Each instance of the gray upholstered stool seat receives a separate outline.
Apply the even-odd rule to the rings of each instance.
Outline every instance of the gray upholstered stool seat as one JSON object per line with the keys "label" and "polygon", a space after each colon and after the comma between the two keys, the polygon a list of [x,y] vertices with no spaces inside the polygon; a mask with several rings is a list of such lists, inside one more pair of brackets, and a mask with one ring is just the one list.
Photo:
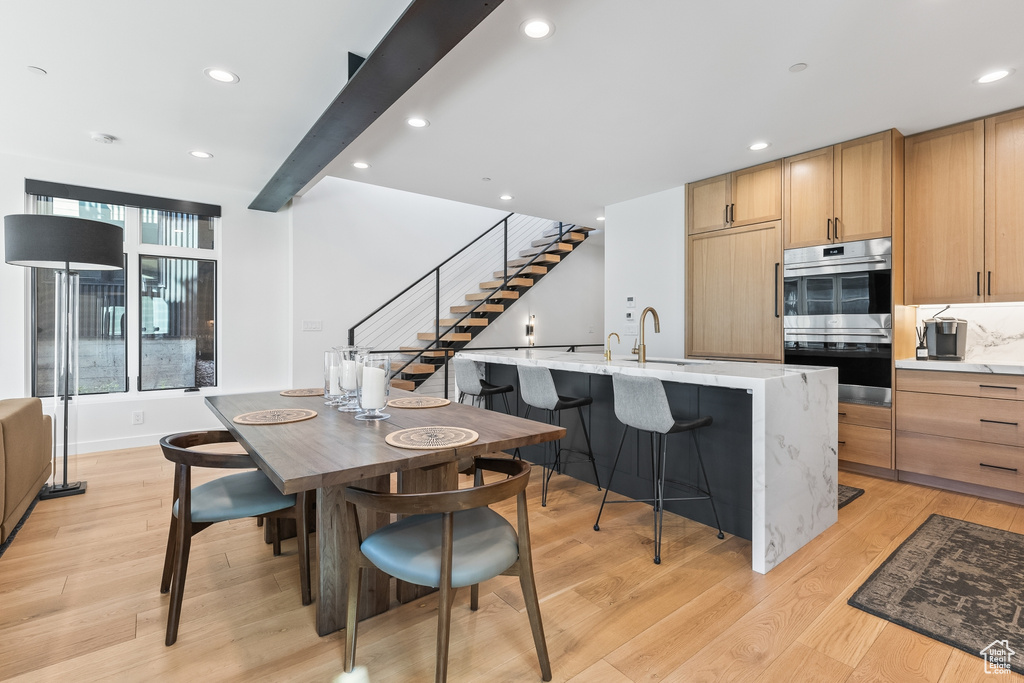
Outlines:
{"label": "gray upholstered stool seat", "polygon": [[[235,519],[260,516],[288,508],[295,505],[295,494],[282,494],[261,470],[252,470],[215,479],[192,489],[191,496],[192,522],[197,523],[213,523]],[[178,500],[171,509],[174,516],[178,517]]]}
{"label": "gray upholstered stool seat", "polygon": [[498,385],[492,384],[481,378],[477,363],[468,359],[456,357],[452,361],[455,369],[456,383],[459,393],[458,402],[462,402],[464,396],[484,397],[486,409],[491,409],[491,396],[502,395],[507,415],[511,413],[506,393],[513,391],[513,385]]}
{"label": "gray upholstered stool seat", "polygon": [[592,466],[597,488],[601,489],[599,477],[591,445],[589,433],[582,408],[592,403],[592,397],[571,397],[558,394],[550,371],[547,367],[518,365],[517,369],[520,382],[520,393],[527,406],[525,417],[529,418],[531,410],[535,408],[545,410],[549,420],[554,416],[556,422],[560,422],[560,410],[577,409],[587,448],[586,452],[560,447],[560,440],[553,442],[554,456],[550,464],[545,464],[547,470],[542,479],[542,506],[546,506],[548,487],[551,476],[556,470],[561,471],[562,462],[561,455],[563,451],[581,454],[587,456]]}
{"label": "gray upholstered stool seat", "polygon": [[[441,545],[443,514],[437,513],[408,517],[378,530],[363,541],[360,548],[363,554],[381,570],[401,580],[419,585],[435,587],[440,586],[442,551]],[[451,587],[456,588],[474,585],[500,574],[513,565],[519,557],[518,540],[514,528],[502,516],[486,507],[453,512],[453,541]]]}
{"label": "gray upholstered stool seat", "polygon": [[[664,501],[706,500],[710,501],[719,531],[718,538],[724,537],[710,490],[710,486],[696,436],[696,430],[711,425],[713,421],[711,416],[683,419],[678,419],[673,416],[662,382],[657,378],[616,373],[612,375],[615,413],[624,428],[610,477],[594,527],[595,532],[600,530],[599,521],[606,503],[620,503],[649,502],[654,504],[654,562],[659,565],[663,525]],[[630,428],[651,433],[658,443],[652,443],[652,471],[654,478],[654,498],[607,501],[627,432]],[[694,495],[684,497],[664,498],[668,434],[690,432],[693,442],[693,446],[704,482],[704,488],[683,482],[670,482],[673,486],[691,491]]]}

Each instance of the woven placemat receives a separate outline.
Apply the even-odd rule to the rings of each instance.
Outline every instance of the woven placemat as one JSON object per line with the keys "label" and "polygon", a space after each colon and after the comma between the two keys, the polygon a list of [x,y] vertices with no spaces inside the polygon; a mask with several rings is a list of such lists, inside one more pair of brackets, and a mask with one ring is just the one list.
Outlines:
{"label": "woven placemat", "polygon": [[442,407],[452,403],[449,399],[437,397],[427,397],[407,397],[395,398],[388,401],[388,407],[396,408],[415,409]]}
{"label": "woven placemat", "polygon": [[324,396],[324,388],[302,388],[300,389],[294,389],[284,390],[280,392],[280,396],[293,397],[309,397]]}
{"label": "woven placemat", "polygon": [[411,428],[390,433],[384,438],[388,444],[399,448],[421,450],[428,450],[461,446],[475,442],[479,437],[479,433],[466,428],[446,426],[432,426]]}
{"label": "woven placemat", "polygon": [[292,423],[307,420],[317,416],[317,411],[306,409],[266,409],[242,414],[233,418],[234,423],[246,425],[272,425]]}

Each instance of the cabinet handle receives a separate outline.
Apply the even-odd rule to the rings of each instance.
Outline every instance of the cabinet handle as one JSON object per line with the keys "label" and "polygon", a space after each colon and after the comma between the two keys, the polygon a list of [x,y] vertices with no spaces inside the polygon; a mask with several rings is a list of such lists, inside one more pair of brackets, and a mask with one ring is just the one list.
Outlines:
{"label": "cabinet handle", "polygon": [[840,445],[844,445],[847,443],[844,441],[838,441],[838,444]]}
{"label": "cabinet handle", "polygon": [[991,277],[992,273],[991,271],[987,271],[987,295],[991,296]]}
{"label": "cabinet handle", "polygon": [[848,416],[847,415],[847,413],[843,412],[839,412],[838,415],[842,417]]}
{"label": "cabinet handle", "polygon": [[729,220],[729,206],[727,203],[724,208],[724,224],[728,226]]}
{"label": "cabinet handle", "polygon": [[1012,472],[1016,473],[1018,471],[1017,468],[1013,468],[994,465],[983,463],[979,463],[980,466],[983,467],[995,469]]}
{"label": "cabinet handle", "polygon": [[832,219],[830,218],[828,219],[827,220],[827,240],[830,241],[832,240],[831,233]]}
{"label": "cabinet handle", "polygon": [[992,389],[1011,390],[1016,391],[1017,387],[1013,386],[989,385],[983,384],[979,384],[979,388],[984,389]]}
{"label": "cabinet handle", "polygon": [[976,290],[977,296],[981,296],[980,278],[981,272],[979,271],[977,272],[976,283]]}
{"label": "cabinet handle", "polygon": [[735,204],[733,203],[734,204],[730,204],[730,223],[736,222],[735,221]]}
{"label": "cabinet handle", "polygon": [[775,262],[774,289],[774,307],[775,305],[774,318],[780,318],[779,309],[779,274],[780,262]]}
{"label": "cabinet handle", "polygon": [[985,419],[980,419],[980,422],[985,423],[1000,424],[1005,425],[1018,426],[1018,422],[1013,422],[993,420]]}
{"label": "cabinet handle", "polygon": [[833,223],[833,239],[837,241],[839,240],[839,218],[834,216]]}

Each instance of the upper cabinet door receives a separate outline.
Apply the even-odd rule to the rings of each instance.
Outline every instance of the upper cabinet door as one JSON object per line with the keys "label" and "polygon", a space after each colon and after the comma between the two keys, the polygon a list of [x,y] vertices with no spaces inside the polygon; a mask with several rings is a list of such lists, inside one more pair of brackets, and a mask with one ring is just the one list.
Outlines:
{"label": "upper cabinet door", "polygon": [[968,303],[982,301],[982,272],[984,268],[984,122],[979,120],[905,138],[905,212],[905,269],[906,302],[910,304]]}
{"label": "upper cabinet door", "polygon": [[892,149],[893,131],[886,131],[874,135],[835,145],[833,240],[845,242],[891,236],[893,206]]}
{"label": "upper cabinet door", "polygon": [[782,210],[782,165],[780,160],[731,173],[732,199],[730,206],[730,227],[737,227],[781,219]]}
{"label": "upper cabinet door", "polygon": [[982,275],[985,301],[1024,301],[1024,111],[1017,111],[985,119],[985,270]]}
{"label": "upper cabinet door", "polygon": [[728,224],[731,199],[730,174],[723,175],[689,184],[687,190],[688,234],[696,234],[725,228]]}
{"label": "upper cabinet door", "polygon": [[791,248],[817,245],[831,241],[833,237],[833,146],[787,158],[784,162],[784,248]]}

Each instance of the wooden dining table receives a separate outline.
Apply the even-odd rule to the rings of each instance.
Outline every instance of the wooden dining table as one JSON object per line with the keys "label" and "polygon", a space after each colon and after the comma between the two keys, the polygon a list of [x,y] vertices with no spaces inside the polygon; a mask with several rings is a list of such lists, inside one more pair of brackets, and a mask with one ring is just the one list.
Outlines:
{"label": "wooden dining table", "polygon": [[[317,490],[316,519],[319,588],[316,601],[316,630],[323,636],[345,627],[347,572],[344,550],[346,486],[382,491],[391,491],[391,475],[398,472],[397,489],[403,493],[452,489],[458,486],[458,471],[478,456],[558,439],[565,435],[564,428],[457,403],[433,408],[385,408],[390,419],[364,422],[325,404],[324,397],[283,396],[277,391],[211,396],[205,399],[208,407],[284,494]],[[408,428],[432,426],[464,427],[480,434],[478,440],[463,446],[423,450],[397,448],[386,443],[387,434]],[[382,572],[366,572],[363,577],[359,619],[386,611],[390,602],[390,580]],[[297,408],[317,411],[313,419],[283,424],[240,425],[232,420],[242,414],[257,411]],[[360,513],[360,526],[364,535],[390,522],[386,516]],[[396,596],[404,603],[424,593],[422,588],[399,583]],[[420,396],[408,391],[392,389],[391,398]]]}

